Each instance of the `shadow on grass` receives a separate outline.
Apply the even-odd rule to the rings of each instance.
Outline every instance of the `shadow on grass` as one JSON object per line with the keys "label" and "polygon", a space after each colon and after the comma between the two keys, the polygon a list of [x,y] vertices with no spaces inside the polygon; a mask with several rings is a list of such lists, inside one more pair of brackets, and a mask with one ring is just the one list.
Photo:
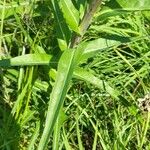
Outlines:
{"label": "shadow on grass", "polygon": [[3,84],[2,76],[0,76],[0,84],[1,82],[0,91],[0,150],[19,150],[19,146],[20,132],[20,127],[17,123],[15,119],[11,114],[11,107],[10,107],[8,102],[6,102],[7,100],[6,101],[7,96],[5,95],[3,91],[4,91]]}

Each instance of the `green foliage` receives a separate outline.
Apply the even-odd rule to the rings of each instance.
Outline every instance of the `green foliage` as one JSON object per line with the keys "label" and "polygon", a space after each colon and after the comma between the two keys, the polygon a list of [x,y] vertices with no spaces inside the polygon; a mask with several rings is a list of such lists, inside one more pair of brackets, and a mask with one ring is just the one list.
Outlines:
{"label": "green foliage", "polygon": [[[149,0],[134,0],[130,1],[126,0],[61,0],[41,1],[37,0],[31,1],[4,1],[0,5],[0,81],[1,85],[0,92],[0,149],[5,149],[9,150],[14,149],[37,149],[42,150],[51,149],[55,150],[60,149],[107,149],[150,149],[149,138],[150,133],[149,122],[150,119],[148,102],[149,105],[149,98],[144,97],[149,91],[149,57],[150,35],[149,18],[150,4]],[[148,112],[139,109],[138,100],[142,96],[147,108]]]}
{"label": "green foliage", "polygon": [[63,17],[63,14],[59,6],[59,5],[58,1],[54,0],[51,1],[51,6],[54,14],[55,20],[56,24],[55,22],[55,27],[58,43],[61,50],[63,50],[67,49],[69,43],[71,31],[70,32],[69,28],[66,23]]}
{"label": "green foliage", "polygon": [[48,65],[50,62],[50,60],[52,56],[51,55],[40,53],[42,54],[28,54],[16,57],[10,59],[6,59],[2,60],[1,59],[0,66],[5,67],[18,66],[22,66],[26,65],[24,66],[31,65],[29,66],[38,65]]}
{"label": "green foliage", "polygon": [[78,24],[79,26],[79,13],[78,11],[74,6],[72,2],[73,1],[67,0],[61,0],[60,3],[61,8],[65,19],[66,19],[66,21],[71,29],[76,32],[79,33]]}

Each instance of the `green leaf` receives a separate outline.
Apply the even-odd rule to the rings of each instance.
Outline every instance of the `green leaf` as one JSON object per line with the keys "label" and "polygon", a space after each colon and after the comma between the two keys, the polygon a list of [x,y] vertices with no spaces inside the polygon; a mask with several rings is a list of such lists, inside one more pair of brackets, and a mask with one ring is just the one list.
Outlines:
{"label": "green leaf", "polygon": [[67,49],[71,34],[69,29],[65,21],[64,20],[62,12],[60,9],[59,4],[58,6],[58,1],[56,0],[52,0],[51,3],[51,8],[52,8],[56,23],[55,24],[55,28],[58,42],[59,46],[62,51],[66,49]]}
{"label": "green leaf", "polygon": [[78,59],[81,55],[81,53],[80,49],[75,50],[75,49],[67,50],[63,53],[58,64],[58,70],[55,83],[51,94],[48,109],[45,126],[41,139],[39,145],[38,150],[44,150],[49,140],[50,136],[52,132],[57,118],[59,114],[59,112],[63,104],[69,85],[71,79],[73,74],[74,68],[76,67]]}
{"label": "green leaf", "polygon": [[102,20],[112,16],[121,15],[126,13],[130,13],[136,11],[143,11],[150,10],[150,1],[148,0],[116,0],[112,0],[107,3],[106,4],[107,7],[103,7],[103,8],[98,17],[97,20]]}
{"label": "green leaf", "polygon": [[111,40],[103,38],[100,38],[95,40],[82,44],[84,45],[79,46],[80,48],[81,46],[84,52],[83,53],[82,60],[86,59],[93,56],[101,50],[107,49],[112,47],[113,46],[120,44],[120,41],[115,40]]}
{"label": "green leaf", "polygon": [[123,44],[137,41],[145,38],[145,39],[149,37],[147,36],[142,36],[130,38],[129,37],[117,36],[115,37],[114,35],[113,37],[109,36],[109,40],[108,38],[100,38],[89,42],[81,43],[78,47],[78,48],[83,50],[83,53],[81,57],[81,62],[88,59],[88,58],[92,57],[101,51],[106,49],[115,47],[120,45]]}
{"label": "green leaf", "polygon": [[124,9],[139,10],[143,10],[150,9],[150,1],[148,0],[116,0],[117,3]]}
{"label": "green leaf", "polygon": [[102,90],[106,90],[106,92],[110,94],[112,97],[117,98],[118,98],[119,94],[119,92],[111,87],[106,81],[98,79],[98,78],[91,73],[87,71],[86,70],[81,68],[77,68],[74,72],[74,76],[75,78],[83,80],[97,87]]}
{"label": "green leaf", "polygon": [[35,65],[47,65],[49,64],[52,57],[51,55],[40,53],[42,54],[28,54],[16,57],[13,58],[0,60],[0,67],[5,67],[16,66],[20,66]]}
{"label": "green leaf", "polygon": [[67,117],[65,114],[65,113],[62,108],[59,113],[59,115],[55,124],[53,138],[53,150],[58,150],[59,148],[59,143],[58,145],[59,141],[61,128]]}
{"label": "green leaf", "polygon": [[79,11],[76,9],[71,0],[60,0],[60,4],[64,17],[65,18],[67,23],[72,30],[78,33],[79,33],[79,27],[78,29],[79,21],[79,17],[80,19],[79,15]]}

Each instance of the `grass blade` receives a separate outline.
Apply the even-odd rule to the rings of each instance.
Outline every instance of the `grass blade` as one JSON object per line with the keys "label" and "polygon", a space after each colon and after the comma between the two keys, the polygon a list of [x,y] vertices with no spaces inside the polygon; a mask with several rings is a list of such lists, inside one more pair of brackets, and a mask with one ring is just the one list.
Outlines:
{"label": "grass blade", "polygon": [[82,137],[81,132],[79,126],[79,119],[78,121],[79,117],[78,111],[77,113],[76,120],[76,124],[77,136],[79,148],[79,150],[84,150],[84,148],[82,142],[81,135]]}
{"label": "grass blade", "polygon": [[34,145],[38,136],[40,128],[40,122],[37,122],[36,125],[36,127],[33,135],[28,147],[28,150],[33,150],[34,149]]}

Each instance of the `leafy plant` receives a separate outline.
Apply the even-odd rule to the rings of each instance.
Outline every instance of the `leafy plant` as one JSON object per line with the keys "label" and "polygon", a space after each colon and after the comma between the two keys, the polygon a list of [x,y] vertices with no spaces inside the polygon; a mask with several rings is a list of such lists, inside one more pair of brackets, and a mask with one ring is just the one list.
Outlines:
{"label": "leafy plant", "polygon": [[[149,90],[148,82],[149,54],[148,50],[149,40],[149,32],[145,26],[147,25],[144,13],[150,10],[148,0],[138,1],[118,0],[103,1],[101,0],[85,0],[81,1],[75,0],[53,0],[44,2],[34,1],[25,4],[23,1],[11,3],[3,2],[1,12],[0,55],[1,55],[0,66],[3,68],[1,76],[1,81],[4,85],[1,91],[3,101],[10,106],[9,110],[10,114],[6,128],[7,129],[13,121],[17,123],[14,126],[14,131],[18,130],[20,135],[16,135],[21,144],[20,148],[28,147],[28,149],[35,149],[43,150],[47,148],[57,149],[65,147],[67,149],[71,148],[69,137],[72,129],[76,128],[76,134],[77,142],[74,135],[71,136],[72,143],[77,143],[80,145],[74,149],[83,149],[84,145],[82,141],[81,132],[85,135],[84,128],[90,124],[94,130],[93,143],[88,145],[90,150],[92,145],[93,150],[98,148],[106,149],[117,148],[125,149],[130,147],[141,148],[145,147],[148,131],[149,115],[147,115],[147,120],[142,123],[142,117],[138,113],[136,102],[137,92],[146,94]],[[69,96],[71,90],[71,96],[78,97],[74,94],[75,86],[75,82],[80,82],[84,80],[87,84],[85,93],[91,93],[93,88],[92,85],[99,89],[104,96],[99,96],[94,88],[95,97],[100,97],[100,103],[98,99],[94,104],[91,98],[85,98],[87,103],[83,102],[77,102]],[[64,111],[70,108],[73,104],[75,108],[75,122],[70,121],[71,126],[67,134],[65,126],[66,117]],[[10,149],[11,145],[14,141],[8,138],[0,131],[3,141],[0,142],[2,148]],[[144,133],[134,139],[135,131],[131,129],[133,126]],[[126,111],[130,114],[127,123],[120,117],[125,116]],[[98,118],[98,109],[95,113],[95,105],[101,110],[100,114],[102,118]],[[25,134],[28,131],[26,139],[20,134]],[[19,146],[16,143],[14,150]],[[38,137],[39,145],[35,139]],[[74,108],[69,110],[73,113]],[[134,114],[136,119],[132,120]],[[2,108],[1,112],[5,113]],[[3,48],[5,52],[1,52]],[[46,119],[44,122],[45,116],[46,112]],[[110,123],[111,117],[113,121]],[[100,122],[104,119],[104,123]],[[27,139],[31,139],[30,143]],[[64,142],[59,143],[60,140]],[[9,28],[6,28],[7,24]]]}

